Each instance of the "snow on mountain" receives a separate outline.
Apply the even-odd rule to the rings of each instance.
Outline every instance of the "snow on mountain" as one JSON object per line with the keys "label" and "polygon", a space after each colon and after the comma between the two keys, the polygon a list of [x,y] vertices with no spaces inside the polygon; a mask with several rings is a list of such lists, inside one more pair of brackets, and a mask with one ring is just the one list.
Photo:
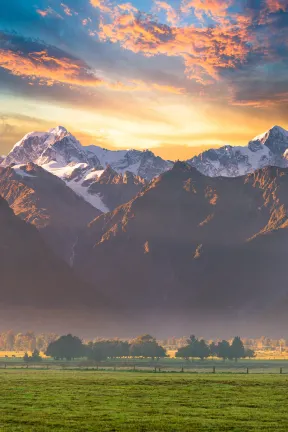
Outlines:
{"label": "snow on mountain", "polygon": [[96,155],[104,169],[109,166],[116,171],[123,174],[128,171],[147,180],[151,180],[166,171],[173,167],[173,162],[167,161],[155,156],[150,150],[141,151],[137,150],[125,150],[113,151],[94,146],[88,146],[86,148],[89,154]]}
{"label": "snow on mountain", "polygon": [[[124,197],[130,198],[132,190],[138,190],[141,184],[137,179],[141,178],[148,182],[173,167],[173,163],[155,156],[151,151],[129,150],[114,151],[91,145],[86,147],[82,146],[78,140],[61,125],[46,132],[33,132],[28,134],[16,144],[6,158],[0,161],[4,167],[14,164],[19,165],[33,162],[65,181],[68,186],[92,205],[103,212],[107,212],[114,209],[117,204],[122,203]],[[218,149],[211,149],[187,161],[192,166],[205,175],[211,177],[234,177],[245,175],[265,166],[288,167],[288,132],[279,126],[275,126],[266,132],[256,137],[245,147],[227,145]],[[124,177],[127,170],[133,180],[125,184]],[[112,189],[118,190],[122,197],[117,199]],[[103,177],[105,172],[106,177],[111,176],[117,180],[111,182]],[[107,186],[100,187],[100,183]]]}
{"label": "snow on mountain", "polygon": [[89,157],[79,141],[62,126],[59,126],[46,132],[33,132],[26,135],[13,148],[6,158],[3,163],[4,166],[8,166],[13,163],[18,164],[24,164],[29,162],[33,162],[41,166],[54,161],[63,166],[63,167],[74,163],[85,163],[92,167],[100,167],[100,161],[94,156],[93,158]]}
{"label": "snow on mountain", "polygon": [[[173,163],[157,157],[150,151],[127,150],[115,151],[106,150],[93,145],[86,147],[82,146],[78,140],[62,126],[59,126],[46,132],[33,132],[26,135],[16,144],[6,158],[0,161],[3,166],[8,166],[13,164],[22,165],[31,162],[43,167],[46,170],[64,180],[68,186],[96,208],[104,212],[112,210],[105,205],[100,195],[94,191],[100,188],[95,188],[93,193],[90,187],[93,183],[98,181],[102,173],[109,167],[117,173],[123,175],[128,171],[133,174],[135,178],[139,176],[146,180],[150,180],[173,167]],[[117,199],[110,200],[109,202],[117,203]],[[131,197],[129,193],[123,194]],[[136,184],[137,180],[133,183]]]}
{"label": "snow on mountain", "polygon": [[288,167],[288,132],[284,129],[278,126],[274,126],[269,130],[250,141],[247,147],[243,147],[237,146],[233,147],[228,145],[217,149],[213,149],[206,151],[199,155],[187,161],[190,165],[194,167],[203,174],[212,177],[224,176],[225,177],[235,177],[247,174],[264,167],[269,166]]}
{"label": "snow on mountain", "polygon": [[106,213],[113,210],[120,205],[131,200],[146,184],[145,180],[126,171],[124,175],[118,173],[109,166],[104,170],[91,169],[87,164],[81,164],[70,165],[63,167],[56,162],[51,162],[41,167],[65,181],[67,185],[78,195],[85,199],[89,203],[102,212]]}
{"label": "snow on mountain", "polygon": [[64,259],[69,263],[72,255],[73,247],[75,240],[87,223],[101,214],[101,212],[87,202],[66,185],[64,181],[34,163],[30,163],[21,165],[15,165],[0,168],[0,196],[6,200],[16,215],[35,226],[38,229],[46,243],[50,246],[57,255]]}
{"label": "snow on mountain", "polygon": [[79,163],[74,165],[63,166],[57,162],[53,161],[48,163],[41,166],[43,168],[66,182],[67,186],[69,186],[75,193],[83,198],[94,207],[102,212],[106,213],[110,211],[110,210],[103,202],[101,198],[98,194],[93,194],[89,193],[87,185],[82,185],[87,179],[96,181],[100,177],[104,170],[93,171],[88,164],[83,163]]}

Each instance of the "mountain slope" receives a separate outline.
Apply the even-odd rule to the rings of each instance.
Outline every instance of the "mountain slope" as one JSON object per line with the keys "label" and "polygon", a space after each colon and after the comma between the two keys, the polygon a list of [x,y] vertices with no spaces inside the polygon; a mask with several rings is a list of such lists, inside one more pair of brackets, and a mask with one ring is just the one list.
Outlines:
{"label": "mountain slope", "polygon": [[[85,305],[91,303],[91,296],[96,298],[95,290],[79,280],[67,265],[54,255],[41,238],[35,227],[16,217],[4,199],[0,197],[0,278],[1,282],[0,295],[0,306],[6,305],[10,307],[16,306],[25,310],[25,306],[34,307],[64,309],[80,304]],[[103,302],[99,295],[99,308]]]}
{"label": "mountain slope", "polygon": [[67,187],[63,181],[33,163],[29,163],[26,165],[16,165],[12,167],[0,168],[0,195],[8,202],[14,213],[37,228],[46,242],[58,256],[70,263],[73,258],[73,247],[81,231],[85,226],[89,222],[101,213],[74,193],[71,189]]}
{"label": "mountain slope", "polygon": [[[15,145],[6,158],[0,161],[3,166],[15,165],[21,165],[31,162],[43,167],[47,171],[65,181],[72,190],[94,207],[102,212],[109,212],[119,205],[131,199],[140,189],[141,182],[148,181],[171,168],[174,164],[155,156],[152,152],[132,150],[126,151],[111,151],[95,146],[82,147],[78,140],[61,125],[47,132],[33,132],[27,135]],[[100,187],[99,178],[107,168],[111,168],[122,177],[105,188],[104,186]],[[131,182],[131,173],[135,178]],[[124,179],[130,178],[129,183]],[[92,188],[92,183],[96,183]]]}
{"label": "mountain slope", "polygon": [[3,164],[7,166],[14,163],[17,164],[24,164],[29,162],[33,162],[39,165],[47,164],[53,160],[62,166],[66,166],[72,163],[84,163],[94,168],[100,167],[100,162],[95,156],[90,157],[77,139],[62,126],[59,126],[46,132],[33,132],[26,135],[16,144],[6,158]]}
{"label": "mountain slope", "polygon": [[167,161],[155,156],[150,150],[141,151],[137,150],[127,150],[114,151],[108,150],[95,146],[88,146],[87,151],[96,156],[99,160],[103,168],[109,166],[117,172],[123,174],[128,171],[148,181],[154,178],[173,167],[173,162]]}
{"label": "mountain slope", "polygon": [[275,126],[263,134],[256,137],[250,142],[247,147],[233,147],[228,145],[217,149],[211,149],[187,161],[190,165],[194,167],[203,174],[212,177],[217,177],[221,176],[230,177],[235,177],[247,174],[253,172],[258,169],[268,166],[287,167],[288,165],[286,152],[288,148],[288,132],[279,126]]}
{"label": "mountain slope", "polygon": [[99,217],[90,224],[84,236],[80,238],[76,249],[75,270],[89,281],[96,277],[109,295],[141,314],[164,313],[175,316],[212,317],[252,317],[263,313],[286,295],[288,278],[283,270],[286,260],[288,215],[288,170],[277,168],[265,168],[249,175],[233,179],[204,177],[197,170],[185,164],[177,163],[173,169],[156,179],[131,202],[118,208],[113,212]]}
{"label": "mountain slope", "polygon": [[85,168],[100,170],[110,166],[117,172],[123,174],[128,170],[137,176],[150,180],[172,167],[173,163],[157,157],[150,151],[128,150],[114,151],[106,150],[94,145],[83,147],[77,139],[62,126],[59,126],[47,132],[32,132],[23,137],[13,148],[2,163],[5,167],[11,164],[24,164],[29,162],[33,162],[41,166],[45,166],[49,171],[49,165],[52,161],[57,163],[58,168],[63,168],[79,164],[85,164]]}
{"label": "mountain slope", "polygon": [[87,192],[93,196],[97,195],[101,197],[102,201],[107,209],[113,210],[119,206],[130,201],[132,199],[142,190],[146,183],[142,178],[134,175],[133,173],[126,171],[124,175],[118,173],[108,166],[99,177],[96,181],[91,182],[87,179],[84,185],[89,185]]}

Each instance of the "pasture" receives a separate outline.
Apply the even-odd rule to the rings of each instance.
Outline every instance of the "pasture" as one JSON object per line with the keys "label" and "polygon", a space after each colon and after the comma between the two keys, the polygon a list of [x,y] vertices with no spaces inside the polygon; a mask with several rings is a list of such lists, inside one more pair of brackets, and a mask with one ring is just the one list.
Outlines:
{"label": "pasture", "polygon": [[11,369],[0,369],[0,431],[10,432],[19,431],[39,432],[54,431],[141,432],[165,431],[172,432],[222,432],[226,431],[241,432],[288,432],[288,375],[255,374],[251,375],[239,374],[201,374],[118,372],[60,370],[54,371]]}

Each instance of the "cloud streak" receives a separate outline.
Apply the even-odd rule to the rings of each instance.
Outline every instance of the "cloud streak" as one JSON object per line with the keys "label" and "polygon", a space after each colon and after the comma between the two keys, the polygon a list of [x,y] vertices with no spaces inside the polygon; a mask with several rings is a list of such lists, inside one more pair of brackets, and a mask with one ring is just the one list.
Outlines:
{"label": "cloud streak", "polygon": [[[218,79],[220,69],[235,68],[246,60],[251,48],[247,42],[249,35],[247,29],[250,20],[237,19],[236,16],[233,21],[222,22],[221,26],[200,26],[193,24],[182,26],[171,26],[160,23],[149,14],[143,13],[128,4],[110,7],[107,19],[101,18],[99,36],[101,40],[120,44],[125,49],[137,53],[141,53],[147,57],[159,55],[181,57],[185,65],[187,77],[201,83],[206,84]],[[195,11],[199,11],[202,5],[201,11],[216,10],[224,13],[225,9],[220,7],[218,2],[214,1],[207,5],[199,1]],[[170,19],[176,25],[177,17],[166,2],[156,2],[156,7],[166,9],[170,14]],[[190,5],[186,3],[184,9],[185,11]],[[105,12],[107,7],[103,10],[100,4],[100,9]]]}
{"label": "cloud streak", "polygon": [[94,75],[92,71],[90,71],[86,65],[79,61],[69,59],[64,57],[58,58],[49,55],[48,50],[30,53],[26,56],[20,52],[15,52],[11,50],[0,49],[0,66],[15,75],[24,77],[29,79],[32,84],[35,79],[37,79],[41,85],[52,85],[56,82],[71,85],[90,86],[94,87],[95,86],[101,85],[101,80]]}
{"label": "cloud streak", "polygon": [[103,87],[111,91],[126,92],[150,92],[152,89],[158,92],[163,92],[177,94],[183,94],[185,89],[166,84],[156,83],[133,79],[123,81],[110,79],[98,76],[96,71],[83,61],[79,59],[73,58],[66,53],[54,47],[38,44],[35,45],[28,40],[23,40],[17,39],[18,45],[15,41],[15,37],[13,44],[9,39],[9,35],[2,35],[2,45],[0,42],[0,67],[13,75],[27,79],[30,85],[52,86],[56,84],[60,84],[68,86],[77,86],[91,88]]}

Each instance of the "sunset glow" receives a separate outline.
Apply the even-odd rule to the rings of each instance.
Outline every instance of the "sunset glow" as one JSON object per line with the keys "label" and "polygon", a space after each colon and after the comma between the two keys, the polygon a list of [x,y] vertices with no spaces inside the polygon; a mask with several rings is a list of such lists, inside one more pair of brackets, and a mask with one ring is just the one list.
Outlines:
{"label": "sunset glow", "polygon": [[41,0],[36,3],[12,0],[5,5],[0,16],[0,95],[1,101],[0,120],[0,154],[6,154],[23,135],[32,130],[46,130],[60,123],[72,132],[84,145],[93,144],[108,148],[150,148],[157,154],[170,159],[185,159],[207,148],[225,145],[244,145],[256,135],[276,124],[287,127],[288,92],[287,88],[288,6],[285,0],[264,0],[260,2],[249,2],[230,0],[195,0],[145,1],[67,0],[63,3],[53,0]]}

